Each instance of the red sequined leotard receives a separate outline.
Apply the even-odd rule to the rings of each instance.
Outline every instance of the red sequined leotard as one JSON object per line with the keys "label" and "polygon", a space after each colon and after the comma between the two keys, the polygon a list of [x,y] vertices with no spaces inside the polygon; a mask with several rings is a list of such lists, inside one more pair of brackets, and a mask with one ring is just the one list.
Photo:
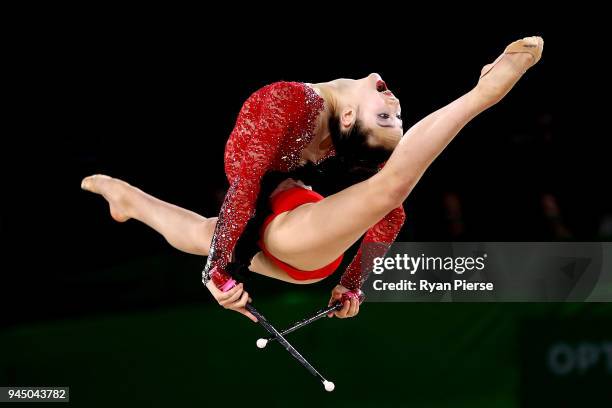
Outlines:
{"label": "red sequined leotard", "polygon": [[[249,97],[242,107],[225,149],[225,170],[230,186],[222,204],[211,244],[209,256],[203,274],[203,283],[211,279],[219,288],[231,278],[225,268],[231,261],[232,252],[248,221],[253,216],[262,178],[267,171],[289,172],[300,166],[302,152],[313,139],[317,119],[324,107],[324,101],[309,85],[293,82],[277,82],[262,88]],[[367,231],[358,252],[342,277],[341,284],[351,290],[359,289],[367,276],[361,269],[364,244],[375,242],[388,246],[394,241],[403,223],[405,216],[402,208],[398,207]],[[333,148],[321,161],[334,154]],[[367,256],[373,252],[368,245]]]}

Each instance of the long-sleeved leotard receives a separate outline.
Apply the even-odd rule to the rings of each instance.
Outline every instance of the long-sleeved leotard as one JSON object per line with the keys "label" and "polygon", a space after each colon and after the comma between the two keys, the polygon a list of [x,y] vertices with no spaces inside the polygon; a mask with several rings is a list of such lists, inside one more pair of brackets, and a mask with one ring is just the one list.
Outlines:
{"label": "long-sleeved leotard", "polygon": [[262,88],[249,97],[242,107],[225,149],[225,170],[230,186],[221,208],[214,233],[203,277],[205,283],[211,278],[218,288],[230,279],[226,269],[237,241],[254,212],[256,202],[260,189],[260,183],[266,171],[279,171],[286,172],[296,169],[300,164],[302,151],[312,141],[317,118],[324,107],[324,100],[311,88],[305,84],[290,82],[277,82]]}
{"label": "long-sleeved leotard", "polygon": [[368,277],[374,262],[374,258],[384,256],[390,246],[395,240],[401,229],[405,220],[405,212],[401,205],[390,212],[376,224],[366,231],[365,235],[355,256],[342,276],[340,282],[341,285],[352,291],[356,291],[360,289]]}
{"label": "long-sleeved leotard", "polygon": [[[225,269],[231,260],[232,252],[248,221],[253,215],[260,188],[261,179],[267,171],[289,172],[301,165],[301,153],[313,139],[317,119],[324,107],[324,100],[307,84],[291,82],[277,82],[258,90],[244,103],[225,149],[225,170],[230,186],[221,208],[214,233],[206,266],[202,276],[204,284],[211,278],[217,287],[222,286],[231,278]],[[404,217],[403,210],[399,208],[390,213],[367,232],[358,252],[342,278],[343,285],[350,289],[358,289],[365,280],[362,272],[370,268],[361,268],[361,254],[367,243],[380,242],[389,244],[393,242],[402,225]],[[333,148],[321,161],[334,154]]]}

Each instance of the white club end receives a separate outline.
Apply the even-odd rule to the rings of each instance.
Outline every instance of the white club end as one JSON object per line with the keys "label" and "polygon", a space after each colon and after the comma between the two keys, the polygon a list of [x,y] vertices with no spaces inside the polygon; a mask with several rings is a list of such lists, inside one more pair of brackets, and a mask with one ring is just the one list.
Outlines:
{"label": "white club end", "polygon": [[325,380],[323,383],[324,387],[326,391],[331,392],[335,389],[335,385],[333,382]]}
{"label": "white club end", "polygon": [[269,341],[263,338],[259,338],[256,343],[257,347],[261,349],[265,348],[268,342]]}

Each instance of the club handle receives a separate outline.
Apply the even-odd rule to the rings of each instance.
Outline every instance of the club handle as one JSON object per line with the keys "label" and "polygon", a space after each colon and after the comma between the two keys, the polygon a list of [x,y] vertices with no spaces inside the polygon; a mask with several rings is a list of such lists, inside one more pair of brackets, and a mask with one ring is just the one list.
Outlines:
{"label": "club handle", "polygon": [[237,283],[229,274],[225,272],[217,266],[215,266],[210,270],[209,277],[210,279],[219,290],[226,292],[234,287]]}
{"label": "club handle", "polygon": [[355,290],[353,290],[343,293],[341,298],[339,302],[338,303],[342,305],[346,300],[350,300],[352,298],[356,298],[358,299],[360,304],[365,300],[365,296],[364,292],[359,289]]}
{"label": "club handle", "polygon": [[224,283],[219,289],[224,292],[226,292],[228,291],[237,285],[237,283],[234,279],[230,279]]}

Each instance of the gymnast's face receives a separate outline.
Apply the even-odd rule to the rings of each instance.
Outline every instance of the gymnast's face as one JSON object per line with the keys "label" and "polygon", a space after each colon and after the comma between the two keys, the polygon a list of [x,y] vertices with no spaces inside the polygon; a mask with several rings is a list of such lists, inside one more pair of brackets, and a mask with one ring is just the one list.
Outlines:
{"label": "gymnast's face", "polygon": [[369,131],[369,137],[368,144],[373,147],[381,147],[387,150],[392,151],[399,142],[403,134],[400,102],[389,89],[378,73],[372,73],[366,77],[355,81],[354,95],[356,99],[355,102],[358,107],[355,119],[360,121],[363,128]]}
{"label": "gymnast's face", "polygon": [[399,142],[403,134],[401,116],[401,110],[399,101],[387,87],[379,74],[371,74],[366,77],[358,80],[344,79],[336,80],[337,84],[347,90],[344,94],[343,104],[336,115],[332,115],[329,120],[329,129],[337,156],[344,158],[346,162],[359,167],[374,167],[388,160],[392,152]]}

